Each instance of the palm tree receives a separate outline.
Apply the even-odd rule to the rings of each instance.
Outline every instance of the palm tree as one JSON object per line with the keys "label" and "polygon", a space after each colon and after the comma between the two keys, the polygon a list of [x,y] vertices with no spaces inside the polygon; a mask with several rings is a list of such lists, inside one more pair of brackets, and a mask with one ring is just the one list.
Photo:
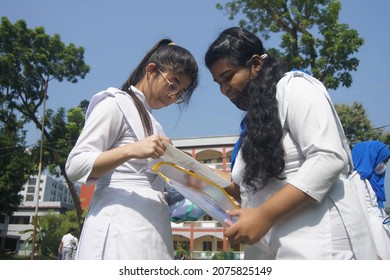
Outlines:
{"label": "palm tree", "polygon": [[[46,232],[39,224],[39,218],[38,220],[36,230],[36,237],[35,244],[38,254],[38,255],[42,255],[42,246],[43,240],[45,236],[45,232]],[[34,229],[32,228],[30,229],[28,229],[20,231],[19,234],[24,234],[28,233],[32,234],[24,241],[29,245],[32,244],[33,238],[33,233]],[[35,217],[34,217],[32,222],[30,223],[33,225],[34,225],[34,221]]]}

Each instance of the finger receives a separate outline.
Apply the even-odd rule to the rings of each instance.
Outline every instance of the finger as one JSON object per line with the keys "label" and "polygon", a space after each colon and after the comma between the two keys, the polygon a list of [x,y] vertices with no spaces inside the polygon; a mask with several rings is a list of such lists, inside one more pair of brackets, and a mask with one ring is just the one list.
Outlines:
{"label": "finger", "polygon": [[153,153],[153,154],[152,158],[154,159],[158,159],[165,153],[163,149],[159,147],[156,147]]}
{"label": "finger", "polygon": [[230,226],[230,227],[226,229],[225,233],[224,233],[226,237],[230,239],[234,239],[238,232],[235,226],[233,225]]}
{"label": "finger", "polygon": [[227,219],[224,220],[224,221],[228,226],[232,226],[234,223],[231,221]]}
{"label": "finger", "polygon": [[169,138],[165,136],[160,136],[161,141],[163,141],[168,143],[172,145],[173,145],[173,143],[170,138]]}
{"label": "finger", "polygon": [[240,209],[234,209],[232,210],[226,210],[226,214],[230,215],[231,216],[240,216],[242,212],[242,210]]}

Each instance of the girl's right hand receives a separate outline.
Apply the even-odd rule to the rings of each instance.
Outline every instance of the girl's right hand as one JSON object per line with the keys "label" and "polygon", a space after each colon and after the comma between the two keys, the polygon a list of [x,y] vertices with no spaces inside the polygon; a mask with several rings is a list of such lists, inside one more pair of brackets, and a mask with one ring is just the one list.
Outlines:
{"label": "girl's right hand", "polygon": [[167,142],[171,144],[172,144],[172,142],[168,137],[157,135],[153,135],[148,137],[147,137],[137,142],[130,144],[132,146],[131,149],[131,153],[134,159],[135,158],[142,159],[147,158],[159,159],[164,153],[166,149],[165,144],[164,146],[163,141]]}

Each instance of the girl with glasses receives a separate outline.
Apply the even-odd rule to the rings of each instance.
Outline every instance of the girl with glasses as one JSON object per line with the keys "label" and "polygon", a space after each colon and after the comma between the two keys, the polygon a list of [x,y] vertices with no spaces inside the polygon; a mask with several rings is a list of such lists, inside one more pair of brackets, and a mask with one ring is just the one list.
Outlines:
{"label": "girl with glasses", "polygon": [[384,203],[386,200],[385,186],[384,186],[387,163],[390,157],[390,151],[387,145],[382,142],[377,140],[369,141],[356,143],[353,147],[352,152],[352,156],[355,170],[350,177],[351,182],[359,195],[360,200],[364,210],[369,219],[373,237],[377,251],[378,256],[382,259],[390,260],[390,227],[387,215],[384,209]]}
{"label": "girl with glasses", "polygon": [[311,76],[301,71],[294,71],[284,74],[278,61],[267,53],[258,37],[243,29],[234,27],[223,31],[210,46],[204,58],[214,80],[220,87],[220,91],[238,108],[246,113],[242,123],[242,133],[232,155],[232,184],[227,190],[241,202],[241,209],[234,210],[229,213],[239,219],[224,232],[231,242],[245,244],[245,259],[375,259],[376,255],[364,215],[356,195],[346,178],[352,167],[349,148],[340,122],[326,90],[320,82]]}
{"label": "girl with glasses", "polygon": [[74,147],[68,157],[66,165],[66,172],[72,181],[87,184],[96,183],[95,191],[82,230],[76,259],[173,259],[173,245],[168,206],[163,195],[164,182],[150,169],[165,151],[164,141],[172,143],[164,134],[163,129],[151,113],[153,109],[160,109],[181,101],[186,105],[189,101],[198,81],[198,67],[192,54],[187,50],[174,44],[168,38],[158,42],[146,55],[120,88],[111,87],[93,96],[87,109],[85,125]]}

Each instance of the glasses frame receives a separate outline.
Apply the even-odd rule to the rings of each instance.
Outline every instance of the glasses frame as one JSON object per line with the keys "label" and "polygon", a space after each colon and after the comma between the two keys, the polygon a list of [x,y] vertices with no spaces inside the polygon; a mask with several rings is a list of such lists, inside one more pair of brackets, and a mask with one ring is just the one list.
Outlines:
{"label": "glasses frame", "polygon": [[[176,83],[172,83],[166,76],[158,67],[157,69],[159,72],[163,77],[168,84],[167,85],[166,90],[167,88],[169,92],[168,95],[170,97],[174,97],[176,98],[175,103],[178,104],[182,103],[185,101],[184,94],[186,92],[180,92],[180,88],[178,84]],[[172,90],[172,86],[173,84],[173,87],[178,88]],[[171,87],[171,89],[168,88]]]}

